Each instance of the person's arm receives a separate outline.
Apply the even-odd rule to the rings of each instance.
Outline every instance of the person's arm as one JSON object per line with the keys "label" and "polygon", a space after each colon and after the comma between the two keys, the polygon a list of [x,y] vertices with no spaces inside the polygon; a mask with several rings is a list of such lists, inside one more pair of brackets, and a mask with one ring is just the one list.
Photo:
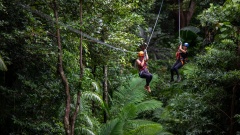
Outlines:
{"label": "person's arm", "polygon": [[147,61],[149,60],[148,53],[147,55],[147,50],[145,48],[144,53],[144,60]]}
{"label": "person's arm", "polygon": [[182,49],[182,44],[180,44],[179,50],[184,53],[188,52],[187,51]]}
{"label": "person's arm", "polygon": [[138,58],[136,61],[138,65],[140,65],[142,68],[144,65],[145,60],[143,58],[142,63]]}

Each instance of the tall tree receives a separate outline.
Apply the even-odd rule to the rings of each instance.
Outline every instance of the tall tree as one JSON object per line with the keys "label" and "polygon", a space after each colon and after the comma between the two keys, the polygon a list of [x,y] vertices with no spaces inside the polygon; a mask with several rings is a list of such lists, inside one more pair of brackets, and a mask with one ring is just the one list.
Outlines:
{"label": "tall tree", "polygon": [[[109,106],[109,101],[108,96],[109,98],[108,85],[108,66],[106,65],[103,66],[103,73],[104,71],[103,75],[104,73],[103,84],[103,98],[106,106]],[[108,115],[106,111],[104,113],[104,122],[106,123],[108,119]]]}
{"label": "tall tree", "polygon": [[[72,133],[70,134],[74,135],[75,127],[75,122],[78,115],[79,110],[80,106],[81,95],[81,91],[83,87],[82,86],[82,82],[84,73],[83,60],[83,46],[82,48],[83,37],[81,33],[80,38],[80,42],[79,49],[80,55],[79,53],[80,57],[79,55],[80,60],[79,58],[80,72],[80,78],[79,78],[80,80],[79,81],[80,85],[78,86],[80,86],[78,91],[77,94],[77,99],[75,107],[75,110],[72,118],[72,122],[71,125],[72,125],[71,129]],[[80,18],[79,16],[80,27],[82,27],[82,22],[83,24],[82,19],[83,21],[82,16],[83,12],[82,8],[83,4],[83,0],[79,0],[79,14]],[[82,31],[81,28],[80,31]]]}
{"label": "tall tree", "polygon": [[65,89],[66,99],[66,105],[65,109],[64,124],[65,132],[67,135],[71,135],[72,133],[72,127],[70,119],[70,108],[71,98],[69,84],[63,69],[63,61],[61,40],[60,29],[58,25],[59,25],[58,20],[59,16],[58,15],[58,8],[57,1],[55,0],[53,0],[52,6],[54,13],[56,24],[56,34],[58,49],[58,71],[63,83]]}

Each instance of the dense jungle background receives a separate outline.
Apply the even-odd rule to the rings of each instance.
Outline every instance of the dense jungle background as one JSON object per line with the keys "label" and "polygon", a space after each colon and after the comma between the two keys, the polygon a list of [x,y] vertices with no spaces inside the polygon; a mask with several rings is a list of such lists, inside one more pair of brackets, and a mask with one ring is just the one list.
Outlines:
{"label": "dense jungle background", "polygon": [[[5,135],[36,135],[40,134],[69,135],[183,135],[240,135],[240,4],[240,0],[163,0],[136,0],[5,0],[0,0],[0,127],[0,134]],[[152,92],[148,93],[144,88],[145,80],[139,77],[135,62],[141,44],[150,40],[147,50],[149,56],[148,67],[154,78],[150,84]],[[188,61],[179,71],[182,78],[181,82],[170,83],[170,69],[176,60],[175,55],[180,41],[189,43],[188,52],[189,52]],[[159,18],[154,29],[155,23],[160,9]]]}

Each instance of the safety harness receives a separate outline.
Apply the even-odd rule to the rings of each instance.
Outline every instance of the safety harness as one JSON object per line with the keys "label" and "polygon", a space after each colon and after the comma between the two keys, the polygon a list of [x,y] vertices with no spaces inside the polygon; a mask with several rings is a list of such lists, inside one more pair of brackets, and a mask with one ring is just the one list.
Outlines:
{"label": "safety harness", "polygon": [[179,49],[176,53],[176,59],[181,61],[181,62],[183,66],[186,62],[187,58],[187,51],[186,53],[186,57],[184,59],[181,54],[182,54]]}

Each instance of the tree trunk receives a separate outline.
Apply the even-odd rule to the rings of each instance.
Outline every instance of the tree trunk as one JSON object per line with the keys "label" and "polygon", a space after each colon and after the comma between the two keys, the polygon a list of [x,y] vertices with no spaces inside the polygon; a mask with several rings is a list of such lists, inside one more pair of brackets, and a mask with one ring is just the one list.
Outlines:
{"label": "tree trunk", "polygon": [[[71,129],[71,135],[74,135],[75,122],[77,117],[77,115],[79,111],[80,102],[81,96],[81,91],[78,91],[77,96],[77,101],[75,106],[75,110],[72,118]],[[81,90],[81,87],[80,88]]]}
{"label": "tree trunk", "polygon": [[236,94],[236,86],[239,84],[237,84],[233,87],[232,92],[232,97],[231,106],[231,110],[230,119],[231,117],[230,122],[230,130],[229,135],[234,135],[235,130],[234,132],[234,127],[235,119],[234,121],[235,112],[235,108]]}
{"label": "tree trunk", "polygon": [[[189,4],[188,10],[184,11],[183,10],[180,6],[180,28],[182,28],[188,26],[190,22],[192,17],[195,10],[196,2],[193,0],[191,0]],[[179,10],[177,10],[175,19],[176,25],[174,26],[178,26],[179,20]],[[177,28],[176,30],[178,30]]]}
{"label": "tree trunk", "polygon": [[60,37],[60,29],[58,27],[58,9],[56,0],[53,0],[53,6],[54,14],[56,22],[57,29],[56,32],[57,37],[58,51],[58,71],[61,77],[62,81],[64,85],[66,96],[66,104],[65,108],[64,125],[65,133],[68,135],[72,134],[71,133],[70,118],[70,93],[69,84],[64,72],[63,68],[62,51],[62,47]]}
{"label": "tree trunk", "polygon": [[[80,61],[79,59],[80,67],[80,79],[84,78],[83,77],[84,71],[83,63],[83,59],[82,50],[83,52],[82,46],[82,42],[83,38],[82,34],[82,30],[80,29],[81,32],[80,37],[80,44],[79,48],[80,52]],[[80,4],[79,9],[80,7],[80,26],[82,26],[82,8],[83,0],[79,0]]]}
{"label": "tree trunk", "polygon": [[[104,93],[103,98],[104,96],[104,101],[106,105],[107,107],[108,105],[108,88],[107,83],[108,79],[108,75],[107,72],[108,74],[108,69],[107,65],[105,65],[103,66],[104,74],[104,82],[103,83]],[[104,122],[106,123],[108,119],[108,116],[105,110],[104,115]]]}
{"label": "tree trunk", "polygon": [[[96,115],[95,114],[96,110],[95,112],[97,106],[95,106],[95,102],[93,101],[92,100],[92,105],[91,109],[92,111],[92,115]],[[94,78],[95,80],[96,78],[96,70],[97,66],[95,65],[93,65],[92,73]]]}
{"label": "tree trunk", "polygon": [[[74,116],[73,114],[71,126],[72,127],[71,131],[71,135],[74,135],[74,131],[75,123],[77,117],[78,111],[79,113],[80,102],[81,96],[82,82],[84,71],[83,63],[82,60],[83,62],[82,46],[82,42],[83,38],[81,33],[80,36],[80,43],[79,47],[80,55],[79,53],[80,57],[79,61],[80,67],[80,89],[77,94],[77,101],[75,107]],[[82,8],[83,0],[79,0],[80,5],[79,3],[80,17],[80,27],[82,24]],[[80,30],[81,32],[81,29]]]}
{"label": "tree trunk", "polygon": [[[237,38],[237,55],[240,56],[240,39],[239,41],[237,37],[236,40]],[[238,27],[237,36],[238,38],[240,35],[240,29]],[[238,69],[240,69],[240,63],[239,59],[237,63]]]}
{"label": "tree trunk", "polygon": [[194,0],[191,0],[189,6],[188,11],[185,11],[184,14],[185,18],[184,23],[185,21],[185,26],[188,26],[190,22],[192,17],[195,10],[195,8],[196,4]]}

